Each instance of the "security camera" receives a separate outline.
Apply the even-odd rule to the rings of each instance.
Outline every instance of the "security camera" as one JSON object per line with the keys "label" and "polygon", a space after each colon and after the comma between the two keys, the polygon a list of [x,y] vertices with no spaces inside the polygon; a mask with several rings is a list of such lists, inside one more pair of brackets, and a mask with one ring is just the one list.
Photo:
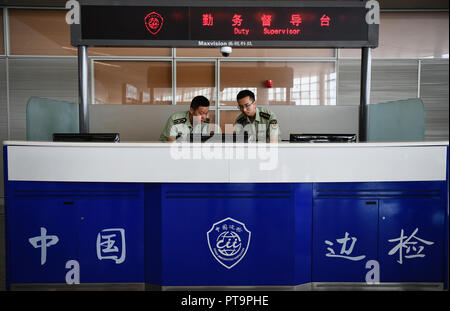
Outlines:
{"label": "security camera", "polygon": [[220,53],[221,51],[222,56],[227,57],[232,53],[232,48],[228,46],[224,46],[220,48]]}

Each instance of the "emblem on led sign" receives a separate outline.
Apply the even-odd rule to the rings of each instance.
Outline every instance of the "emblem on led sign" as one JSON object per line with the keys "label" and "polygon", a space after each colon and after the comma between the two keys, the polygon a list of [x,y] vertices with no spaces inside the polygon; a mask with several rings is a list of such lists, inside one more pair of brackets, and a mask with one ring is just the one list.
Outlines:
{"label": "emblem on led sign", "polygon": [[147,29],[151,34],[156,35],[161,29],[163,25],[163,17],[159,14],[155,12],[150,12],[145,18],[145,24]]}

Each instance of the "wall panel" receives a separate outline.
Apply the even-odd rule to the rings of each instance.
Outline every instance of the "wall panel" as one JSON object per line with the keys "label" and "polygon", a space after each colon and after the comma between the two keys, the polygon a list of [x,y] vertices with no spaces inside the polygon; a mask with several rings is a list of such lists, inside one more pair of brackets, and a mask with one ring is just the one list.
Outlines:
{"label": "wall panel", "polygon": [[[373,59],[372,64],[371,89],[371,103],[377,103],[412,98],[417,98],[418,74],[418,61],[414,60],[383,60]],[[339,60],[338,97],[338,105],[359,105],[360,99],[360,79],[361,62],[358,60],[346,60]]]}
{"label": "wall panel", "polygon": [[9,86],[10,98],[9,102],[10,114],[10,140],[26,140],[26,104],[30,97],[34,96],[78,103],[78,70],[76,58],[15,58],[9,60]]}
{"label": "wall panel", "polygon": [[426,140],[449,140],[449,60],[423,60],[421,68],[420,91],[420,96],[423,100],[426,111]]}

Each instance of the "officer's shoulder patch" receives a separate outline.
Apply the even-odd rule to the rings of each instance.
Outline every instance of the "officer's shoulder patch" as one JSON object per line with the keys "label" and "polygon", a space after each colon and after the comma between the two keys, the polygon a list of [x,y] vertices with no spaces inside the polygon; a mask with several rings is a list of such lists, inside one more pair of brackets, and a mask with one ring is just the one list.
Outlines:
{"label": "officer's shoulder patch", "polygon": [[273,129],[277,129],[278,127],[277,120],[273,119],[275,120],[271,120],[269,123],[271,128]]}
{"label": "officer's shoulder patch", "polygon": [[246,116],[245,115],[241,115],[237,120],[236,118],[236,122],[239,123],[243,123],[246,118]]}
{"label": "officer's shoulder patch", "polygon": [[269,119],[270,119],[270,114],[264,112],[260,112],[259,115],[264,118]]}
{"label": "officer's shoulder patch", "polygon": [[188,120],[185,118],[178,118],[180,119],[176,119],[172,122],[175,124],[183,124]]}

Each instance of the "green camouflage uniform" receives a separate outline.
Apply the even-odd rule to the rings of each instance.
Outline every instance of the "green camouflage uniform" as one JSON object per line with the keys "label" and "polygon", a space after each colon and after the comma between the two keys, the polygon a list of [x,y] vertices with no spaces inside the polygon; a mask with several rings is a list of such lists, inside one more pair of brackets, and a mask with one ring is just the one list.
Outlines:
{"label": "green camouflage uniform", "polygon": [[[237,126],[239,124],[247,130],[250,136],[252,134],[256,136],[256,141],[258,141],[258,137],[266,137],[266,142],[270,142],[270,137],[274,136],[278,137],[278,142],[281,142],[279,126],[277,120],[276,115],[268,109],[263,107],[256,107],[256,112],[255,119],[252,123],[246,115],[242,113],[237,117],[235,122]],[[237,128],[237,134],[240,134],[240,130],[241,129]],[[250,128],[249,130],[246,129]]]}
{"label": "green camouflage uniform", "polygon": [[194,128],[190,121],[189,116],[189,111],[185,111],[183,112],[177,112],[171,115],[167,121],[165,126],[160,136],[160,141],[167,141],[167,138],[177,139],[178,136],[188,137],[190,133],[198,134],[209,135],[209,118],[202,124],[197,124],[194,130]]}

